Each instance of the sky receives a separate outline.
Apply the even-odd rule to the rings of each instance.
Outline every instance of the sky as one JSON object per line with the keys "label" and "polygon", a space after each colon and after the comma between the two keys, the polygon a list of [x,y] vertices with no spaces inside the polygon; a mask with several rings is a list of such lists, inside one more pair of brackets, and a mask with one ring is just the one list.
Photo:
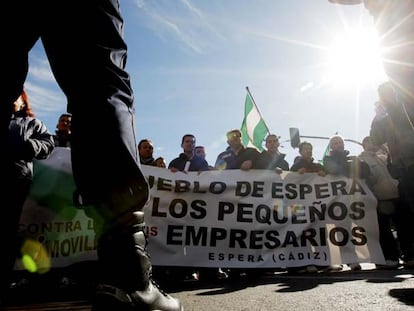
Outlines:
{"label": "sky", "polygon": [[[127,70],[130,74],[135,97],[137,141],[146,137],[154,142],[154,157],[163,156],[168,163],[182,152],[181,139],[184,134],[195,134],[197,145],[205,145],[208,162],[213,166],[218,154],[227,148],[226,135],[227,130],[241,127],[244,114],[244,103],[248,87],[271,133],[280,136],[281,150],[291,166],[299,151],[289,146],[289,128],[296,127],[302,136],[329,137],[337,133],[348,139],[360,141],[369,133],[370,124],[373,117],[378,85],[387,80],[382,67],[373,19],[362,5],[345,6],[332,4],[326,0],[122,0],[120,4],[125,23],[124,30],[128,49]],[[37,117],[54,133],[59,115],[66,111],[66,99],[54,80],[40,40],[29,54],[29,73],[25,86]],[[313,143],[315,160],[321,159],[329,140],[301,138]],[[359,154],[363,149],[357,144],[346,142],[345,147],[353,154]]]}

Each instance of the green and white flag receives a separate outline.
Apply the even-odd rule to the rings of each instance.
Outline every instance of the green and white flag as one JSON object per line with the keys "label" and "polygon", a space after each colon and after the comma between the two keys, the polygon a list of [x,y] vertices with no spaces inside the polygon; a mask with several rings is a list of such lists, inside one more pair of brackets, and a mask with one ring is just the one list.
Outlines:
{"label": "green and white flag", "polygon": [[319,160],[319,163],[322,165],[324,165],[324,157],[329,155],[330,151],[330,144],[329,141],[326,147],[323,155],[321,160]]}
{"label": "green and white flag", "polygon": [[268,127],[266,125],[263,118],[247,87],[247,93],[245,101],[245,112],[244,117],[241,128],[243,145],[249,147],[254,147],[261,151],[263,150],[263,142],[265,138],[269,133]]}

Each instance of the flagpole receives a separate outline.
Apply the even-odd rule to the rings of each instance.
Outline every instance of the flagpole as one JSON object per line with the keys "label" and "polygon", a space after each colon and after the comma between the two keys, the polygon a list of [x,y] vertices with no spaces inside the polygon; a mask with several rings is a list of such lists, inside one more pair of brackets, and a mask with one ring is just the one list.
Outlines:
{"label": "flagpole", "polygon": [[270,131],[267,125],[264,120],[263,116],[254,99],[250,92],[249,88],[247,87],[249,86],[244,87],[246,88],[248,94],[257,110],[260,116],[263,121],[263,123],[265,126],[268,134],[270,134]]}

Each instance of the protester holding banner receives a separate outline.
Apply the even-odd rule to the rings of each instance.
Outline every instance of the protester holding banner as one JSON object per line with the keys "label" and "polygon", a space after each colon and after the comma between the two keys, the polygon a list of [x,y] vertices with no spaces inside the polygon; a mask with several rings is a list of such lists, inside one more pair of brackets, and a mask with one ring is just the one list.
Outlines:
{"label": "protester holding banner", "polygon": [[[383,153],[379,154],[380,149],[379,146],[373,144],[371,139],[368,135],[362,142],[364,150],[358,157],[370,166],[370,174],[366,180],[367,184],[378,200],[377,206],[379,233],[379,240],[386,262],[384,265],[377,265],[377,268],[384,269],[395,269],[399,267],[400,250],[400,246],[405,248],[411,244],[406,242],[408,237],[408,241],[413,240],[410,236],[414,237],[410,229],[407,233],[413,222],[413,216],[404,212],[404,208],[399,200],[398,185],[398,181],[391,176],[387,168],[387,159],[383,157]],[[394,237],[392,229],[393,225],[396,227],[398,240]],[[401,216],[405,213],[405,224],[403,225]],[[403,243],[398,243],[399,239]]]}
{"label": "protester holding banner", "polygon": [[329,153],[323,157],[323,162],[325,170],[328,174],[344,176],[351,178],[366,178],[369,174],[369,166],[355,156],[350,156],[349,151],[344,149],[344,140],[342,136],[338,135],[335,135],[330,138],[329,143]]}
{"label": "protester holding banner", "polygon": [[289,171],[289,165],[285,158],[286,155],[280,152],[279,149],[280,144],[278,136],[274,134],[270,134],[266,137],[265,144],[266,150],[261,151],[260,164],[260,168],[265,169],[272,169],[277,171],[281,174],[281,171]]}
{"label": "protester holding banner", "polygon": [[[29,54],[32,47],[40,40],[45,50],[52,71],[68,102],[68,111],[73,115],[72,122],[71,161],[76,188],[73,200],[93,219],[97,237],[97,250],[100,273],[92,310],[161,310],[178,311],[183,309],[181,303],[159,289],[153,281],[151,260],[146,250],[147,246],[143,209],[149,198],[149,187],[140,166],[135,135],[135,117],[134,96],[131,86],[130,76],[125,70],[127,55],[127,46],[124,40],[124,23],[120,10],[119,0],[77,1],[30,1],[14,0],[3,4],[2,11],[7,18],[0,19],[0,36],[2,40],[1,59],[4,60],[1,72],[3,77],[0,89],[0,143],[4,143],[11,115],[11,103],[20,95],[28,72]],[[12,154],[14,149],[4,149],[2,157]],[[17,21],[25,21],[20,27],[9,26]],[[100,135],[94,135],[98,129]],[[9,182],[7,177],[3,183]]]}
{"label": "protester holding banner", "polygon": [[[217,157],[215,164],[215,168],[219,170],[239,169],[245,171],[252,169],[260,169],[260,153],[257,149],[250,147],[245,147],[242,142],[242,132],[238,129],[231,129],[226,134],[228,146],[225,151],[221,152]],[[264,270],[260,270],[237,269],[235,268],[227,271],[229,276],[233,278],[239,277],[242,275],[252,276],[253,275],[257,276]]]}
{"label": "protester holding banner", "polygon": [[8,287],[11,277],[16,256],[21,257],[20,249],[23,245],[23,241],[19,241],[18,234],[18,227],[24,203],[30,192],[33,176],[33,159],[45,159],[50,155],[54,148],[53,136],[48,130],[43,122],[35,117],[30,105],[27,93],[23,90],[21,94],[13,103],[13,112],[5,138],[2,143],[3,148],[1,158],[1,175],[3,180],[1,188],[2,210],[2,214],[0,222],[0,245],[2,245],[2,252],[0,259],[1,295],[4,295]]}
{"label": "protester holding banner", "polygon": [[[349,178],[354,178],[359,179],[368,177],[369,173],[369,166],[364,162],[360,160],[355,156],[349,156],[349,151],[345,149],[344,140],[342,136],[338,135],[335,135],[330,138],[329,143],[329,153],[323,157],[323,160],[325,171],[329,174],[340,176],[345,176]],[[357,263],[352,263],[349,265],[352,270],[361,270],[361,266]]]}
{"label": "protester holding banner", "polygon": [[297,172],[301,174],[306,173],[316,173],[321,176],[325,176],[326,174],[324,167],[320,163],[314,162],[313,153],[313,147],[311,143],[305,141],[305,142],[300,143],[298,147],[299,149],[300,156],[296,157],[292,166],[290,170]]}
{"label": "protester holding banner", "polygon": [[147,139],[142,139],[138,144],[138,149],[140,161],[141,164],[146,165],[150,165],[164,168],[166,167],[164,158],[160,157],[156,159],[154,159],[153,154],[154,148],[153,143],[151,140]]}
{"label": "protester holding banner", "polygon": [[225,151],[224,151],[218,155],[215,164],[215,168],[220,170],[231,169],[242,169],[240,170],[258,169],[259,167],[260,153],[255,148],[249,147],[244,147],[242,141],[242,132],[238,129],[232,129],[226,133],[228,146]]}
{"label": "protester holding banner", "polygon": [[[208,171],[209,167],[208,162],[202,157],[196,154],[195,155],[196,139],[193,134],[184,134],[181,141],[181,145],[183,152],[179,156],[171,161],[168,166],[171,172],[175,172],[182,171],[180,172],[201,171]],[[202,270],[203,278],[206,275],[216,275],[213,273],[206,273],[206,271],[210,272],[210,269],[197,269],[182,267],[184,268],[177,268],[169,267],[170,272],[177,273],[185,279],[189,279],[198,280],[200,276],[200,270]]]}
{"label": "protester holding banner", "polygon": [[[198,145],[200,146],[196,146],[194,150],[195,155],[196,155],[206,160],[207,162],[206,155],[206,151],[204,146]],[[209,169],[212,170],[216,169],[215,168],[214,166],[209,165]]]}
{"label": "protester holding banner", "polygon": [[197,156],[194,152],[196,141],[196,137],[192,134],[184,134],[181,141],[181,146],[183,151],[178,157],[174,159],[169,163],[168,168],[173,172],[181,171],[185,172],[192,171],[205,171],[209,170],[208,162],[204,158]]}
{"label": "protester holding banner", "polygon": [[[309,173],[316,173],[320,176],[325,176],[326,174],[324,168],[320,163],[314,162],[313,153],[313,147],[311,143],[305,141],[300,143],[298,147],[300,155],[295,158],[294,163],[290,169],[290,171],[297,172],[300,174]],[[327,266],[308,265],[308,266],[288,268],[288,273],[315,273],[321,270],[329,269],[331,267]],[[333,265],[331,270],[335,270]]]}

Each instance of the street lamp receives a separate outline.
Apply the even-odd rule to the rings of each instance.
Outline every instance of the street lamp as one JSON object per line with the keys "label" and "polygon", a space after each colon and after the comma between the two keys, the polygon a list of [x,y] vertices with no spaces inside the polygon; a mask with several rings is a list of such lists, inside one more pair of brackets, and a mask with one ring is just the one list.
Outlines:
{"label": "street lamp", "polygon": [[[330,138],[331,137],[315,136],[306,136],[300,135],[299,130],[298,128],[289,128],[290,136],[290,143],[292,147],[292,148],[296,148],[299,146],[300,142],[300,138],[304,138],[319,139],[329,140]],[[344,138],[344,141],[352,142],[362,146],[362,143],[358,141],[352,139]]]}
{"label": "street lamp", "polygon": [[329,2],[337,4],[351,5],[360,4],[364,1],[362,0],[329,0]]}

